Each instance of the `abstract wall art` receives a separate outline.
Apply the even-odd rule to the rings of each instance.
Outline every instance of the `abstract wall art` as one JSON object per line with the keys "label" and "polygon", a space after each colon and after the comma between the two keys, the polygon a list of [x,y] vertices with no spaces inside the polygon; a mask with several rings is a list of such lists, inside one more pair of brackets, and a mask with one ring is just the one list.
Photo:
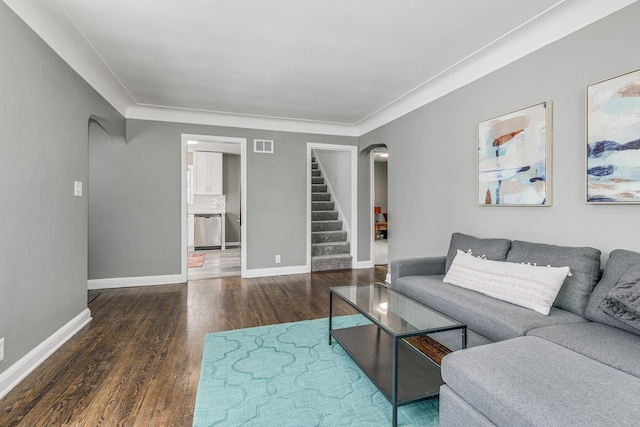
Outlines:
{"label": "abstract wall art", "polygon": [[587,174],[586,191],[587,203],[640,203],[640,69],[623,75],[587,86]]}
{"label": "abstract wall art", "polygon": [[478,132],[478,200],[480,205],[487,206],[551,206],[551,102],[547,101],[479,123]]}

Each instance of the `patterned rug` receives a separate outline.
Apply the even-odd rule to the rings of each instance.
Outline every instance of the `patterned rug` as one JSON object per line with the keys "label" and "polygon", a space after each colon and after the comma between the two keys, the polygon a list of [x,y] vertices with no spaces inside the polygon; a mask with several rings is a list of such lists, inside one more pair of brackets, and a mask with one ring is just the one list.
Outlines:
{"label": "patterned rug", "polygon": [[[391,425],[392,406],[357,366],[339,344],[328,345],[328,319],[320,319],[209,334],[205,338],[203,358],[194,414],[194,427],[217,426],[357,426],[367,427]],[[398,426],[438,426],[438,398],[427,400],[400,407],[398,413]],[[369,323],[362,315],[334,318],[335,328]]]}
{"label": "patterned rug", "polygon": [[193,253],[188,255],[188,268],[197,268],[202,267],[205,259],[206,254],[204,253]]}

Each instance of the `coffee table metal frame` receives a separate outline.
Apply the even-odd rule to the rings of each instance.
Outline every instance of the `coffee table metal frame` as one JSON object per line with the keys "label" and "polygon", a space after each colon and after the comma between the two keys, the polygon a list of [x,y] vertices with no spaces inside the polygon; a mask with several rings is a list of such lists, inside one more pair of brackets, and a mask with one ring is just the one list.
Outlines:
{"label": "coffee table metal frame", "polygon": [[[334,337],[393,406],[392,425],[397,427],[397,413],[398,407],[437,395],[441,384],[440,367],[434,362],[405,341],[405,338],[453,330],[461,329],[462,349],[467,347],[467,326],[400,293],[380,283],[363,285],[331,287],[329,298],[329,346]],[[373,324],[333,330],[333,298],[334,294],[368,319]],[[411,319],[423,324],[413,326],[405,316],[409,312],[403,312],[402,306],[411,306]],[[361,296],[364,301],[353,300],[353,294]],[[371,295],[377,296],[376,302],[372,302]],[[385,309],[380,309],[386,302]]]}

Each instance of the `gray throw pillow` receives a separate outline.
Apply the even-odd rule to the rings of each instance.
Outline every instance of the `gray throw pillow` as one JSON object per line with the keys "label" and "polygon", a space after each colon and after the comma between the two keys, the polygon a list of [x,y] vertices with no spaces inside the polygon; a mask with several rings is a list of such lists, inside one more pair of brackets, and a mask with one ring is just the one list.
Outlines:
{"label": "gray throw pillow", "polygon": [[458,250],[471,254],[478,257],[484,257],[489,260],[500,261],[505,261],[511,245],[510,239],[494,238],[479,238],[460,233],[453,233],[451,239],[450,245],[446,259],[445,269],[445,273],[448,271]]}
{"label": "gray throw pillow", "polygon": [[535,264],[541,266],[563,267],[568,265],[571,274],[565,281],[553,305],[584,317],[586,306],[592,290],[600,278],[600,260],[601,252],[597,249],[589,247],[570,247],[513,240],[506,261],[510,262]]}
{"label": "gray throw pillow", "polygon": [[599,306],[620,279],[629,269],[635,265],[640,264],[640,253],[627,250],[618,249],[611,252],[605,266],[603,276],[591,294],[585,313],[585,317],[589,320],[607,325],[639,335],[640,335],[640,330],[630,326],[605,313]]}
{"label": "gray throw pillow", "polygon": [[640,264],[630,267],[606,296],[599,307],[606,313],[618,320],[637,329],[640,329]]}

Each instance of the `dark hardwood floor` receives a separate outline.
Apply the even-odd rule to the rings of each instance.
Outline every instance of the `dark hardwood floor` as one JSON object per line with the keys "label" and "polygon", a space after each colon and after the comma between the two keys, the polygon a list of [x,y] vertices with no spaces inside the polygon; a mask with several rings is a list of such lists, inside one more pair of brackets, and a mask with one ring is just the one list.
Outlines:
{"label": "dark hardwood floor", "polygon": [[[387,270],[386,266],[373,269],[340,271],[253,279],[228,278],[195,281],[184,284],[106,290],[88,305],[94,319],[0,401],[0,426],[84,426],[88,427],[105,426],[191,426],[205,334],[212,332],[326,317],[328,313],[328,287],[384,281]],[[354,313],[347,305],[338,303],[334,308],[335,315]]]}

